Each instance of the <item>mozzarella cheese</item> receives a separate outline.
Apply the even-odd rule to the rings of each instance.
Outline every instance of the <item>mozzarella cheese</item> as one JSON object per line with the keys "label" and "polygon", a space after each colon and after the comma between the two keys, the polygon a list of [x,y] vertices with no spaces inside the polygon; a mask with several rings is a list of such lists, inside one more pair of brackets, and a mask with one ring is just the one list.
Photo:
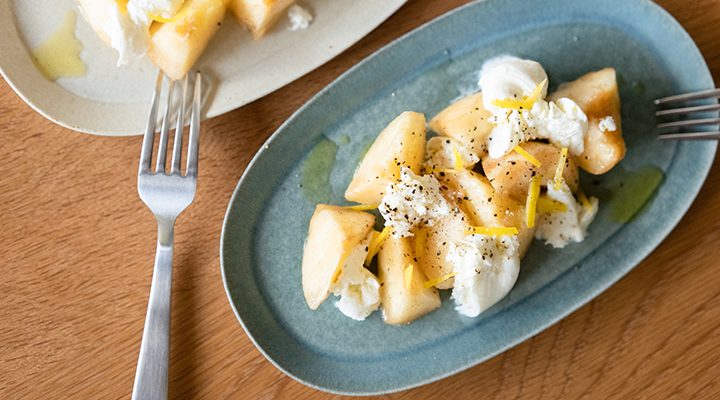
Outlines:
{"label": "mozzarella cheese", "polygon": [[602,132],[609,132],[616,131],[617,127],[614,118],[611,116],[606,116],[599,121],[598,126],[599,130]]}
{"label": "mozzarella cheese", "polygon": [[587,234],[587,228],[594,218],[598,210],[598,199],[594,197],[589,197],[587,205],[583,205],[577,202],[573,196],[567,184],[563,181],[557,189],[552,183],[548,183],[547,190],[547,197],[553,200],[563,204],[568,208],[564,211],[558,211],[538,214],[538,219],[537,228],[535,232],[535,237],[544,240],[548,244],[556,248],[562,248],[571,242],[580,242],[584,240]]}
{"label": "mozzarella cheese", "polygon": [[449,215],[452,208],[440,192],[440,184],[434,176],[430,175],[421,176],[415,175],[408,167],[402,167],[401,172],[401,177],[398,182],[389,184],[378,208],[385,221],[385,226],[391,226],[393,237],[407,237],[413,235],[411,231],[414,227],[424,225],[433,226],[436,220]]}
{"label": "mozzarella cheese", "polygon": [[[571,154],[580,155],[584,149],[584,137],[588,128],[587,117],[579,106],[571,99],[563,98],[551,103],[543,100],[547,93],[547,74],[538,62],[507,56],[501,56],[487,61],[483,66],[479,83],[483,92],[483,101],[485,108],[493,114],[491,122],[496,125],[488,137],[488,151],[491,158],[499,158],[524,141],[539,138],[547,139],[557,147],[569,147]],[[517,108],[507,108],[497,105],[507,103],[522,103],[521,98],[533,103]]]}
{"label": "mozzarella cheese", "polygon": [[296,4],[294,4],[288,8],[288,16],[290,23],[289,30],[294,31],[303,30],[308,28],[313,19],[312,14],[306,9]]}
{"label": "mozzarella cheese", "polygon": [[469,317],[475,317],[495,304],[507,295],[516,282],[519,273],[520,259],[518,249],[520,245],[516,236],[501,236],[497,237],[475,234],[469,236],[457,243],[452,243],[446,259],[454,265],[455,281],[452,296],[456,304],[456,310],[462,315]]}
{"label": "mozzarella cheese", "polygon": [[379,282],[375,276],[370,271],[363,267],[363,263],[367,253],[367,248],[370,237],[351,251],[345,261],[337,281],[331,288],[333,294],[340,297],[335,304],[338,309],[345,315],[355,320],[363,320],[379,307],[380,303]]}

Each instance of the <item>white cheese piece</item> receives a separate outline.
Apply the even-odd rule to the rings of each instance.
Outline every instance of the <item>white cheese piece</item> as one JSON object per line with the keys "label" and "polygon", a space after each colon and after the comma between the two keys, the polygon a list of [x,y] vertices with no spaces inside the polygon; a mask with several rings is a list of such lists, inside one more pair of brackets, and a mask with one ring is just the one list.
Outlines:
{"label": "white cheese piece", "polygon": [[563,181],[559,189],[555,189],[554,184],[550,181],[547,186],[547,196],[551,199],[564,204],[567,208],[565,212],[538,213],[538,217],[537,228],[535,232],[535,237],[542,240],[556,248],[562,248],[571,242],[580,242],[584,240],[587,234],[587,229],[594,218],[598,210],[598,199],[594,197],[589,197],[589,205],[585,207],[576,201],[567,184]]}
{"label": "white cheese piece", "polygon": [[294,31],[303,30],[308,28],[313,19],[313,15],[306,9],[296,4],[294,4],[288,8],[288,16],[290,23],[289,30]]}
{"label": "white cheese piece", "polygon": [[606,116],[599,121],[598,126],[600,131],[603,132],[609,132],[616,131],[617,127],[614,118],[611,116]]}
{"label": "white cheese piece", "polygon": [[376,277],[362,265],[368,252],[367,247],[372,236],[371,235],[353,250],[347,258],[341,272],[337,282],[331,288],[332,293],[336,296],[341,296],[335,304],[338,309],[345,315],[355,320],[363,320],[379,307],[380,303],[380,285]]}

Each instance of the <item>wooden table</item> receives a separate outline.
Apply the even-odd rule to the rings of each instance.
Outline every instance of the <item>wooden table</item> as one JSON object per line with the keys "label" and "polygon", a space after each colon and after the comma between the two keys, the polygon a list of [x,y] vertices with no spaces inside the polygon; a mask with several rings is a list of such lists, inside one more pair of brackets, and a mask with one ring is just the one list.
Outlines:
{"label": "wooden table", "polygon": [[[1,226],[0,241],[0,399],[105,399],[130,398],[155,250],[155,222],[136,194],[136,173],[140,138],[104,138],[79,134],[54,125],[26,106],[4,81],[0,85],[0,125],[3,129],[0,153],[3,169],[0,181]],[[720,391],[720,253],[720,190],[720,170],[715,166],[693,207],[665,242],[626,277],[589,304],[527,342],[463,373],[427,386],[386,397],[399,399],[490,398],[564,399],[581,398],[718,398]],[[262,99],[203,124],[200,183],[195,203],[183,215],[177,225],[170,381],[170,398],[227,399],[323,399],[336,397],[307,388],[280,373],[252,346],[229,307],[220,276],[218,255],[221,224],[232,190],[255,151],[293,111],[345,70],[391,40],[464,2],[421,0],[409,2],[374,32],[330,63]],[[662,4],[682,23],[699,45],[716,79],[720,76],[720,4],[715,0],[662,0]]]}

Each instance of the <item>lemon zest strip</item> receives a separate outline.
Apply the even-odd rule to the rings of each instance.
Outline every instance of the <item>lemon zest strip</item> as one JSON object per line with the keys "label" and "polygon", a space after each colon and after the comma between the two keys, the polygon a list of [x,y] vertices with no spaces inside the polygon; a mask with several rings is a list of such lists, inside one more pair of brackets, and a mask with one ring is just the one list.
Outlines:
{"label": "lemon zest strip", "polygon": [[526,201],[526,224],[529,229],[535,226],[536,209],[540,191],[540,176],[538,175],[533,176],[529,185],[528,195]]}
{"label": "lemon zest strip", "polygon": [[116,4],[121,14],[126,15],[127,15],[128,12],[127,7],[129,0],[116,0]]}
{"label": "lemon zest strip", "polygon": [[373,210],[378,208],[378,205],[366,204],[360,204],[356,205],[346,206],[343,207],[354,211],[366,211]]}
{"label": "lemon zest strip", "polygon": [[513,152],[514,151],[520,155],[525,159],[536,167],[538,167],[538,168],[542,165],[539,160],[538,160],[519,145],[518,145],[513,148]]}
{"label": "lemon zest strip", "polygon": [[452,278],[457,274],[453,272],[428,281],[424,282],[424,287],[426,288],[430,288],[446,281]]}
{"label": "lemon zest strip", "polygon": [[153,14],[149,14],[149,17],[154,21],[161,23],[169,23],[174,21],[178,18],[176,13],[175,16],[168,18],[159,15]]}
{"label": "lemon zest strip", "polygon": [[413,279],[414,267],[412,264],[408,264],[404,271],[404,285],[406,289],[406,290],[411,291],[413,290]]}
{"label": "lemon zest strip", "polygon": [[502,236],[509,235],[509,236],[518,234],[518,229],[515,227],[493,227],[477,226],[473,226],[466,230],[465,233],[467,235],[477,234],[489,236]]}
{"label": "lemon zest strip", "polygon": [[337,282],[343,270],[342,266],[343,267],[350,253],[351,252],[347,252],[345,255],[344,254],[338,263],[338,264],[335,271],[332,276],[331,281],[334,285]]}
{"label": "lemon zest strip", "polygon": [[464,162],[462,156],[453,142],[452,144],[452,150],[454,161],[454,169],[459,171],[460,170],[464,169]]}
{"label": "lemon zest strip", "polygon": [[540,97],[543,87],[546,83],[548,79],[545,79],[536,86],[533,91],[529,96],[524,96],[519,100],[510,98],[493,100],[492,103],[493,105],[501,108],[518,110],[525,109],[531,109],[533,105]]}
{"label": "lemon zest strip", "polygon": [[591,208],[591,205],[589,200],[585,194],[582,190],[583,189],[578,188],[577,195],[580,202],[583,208],[587,210],[587,209]]}
{"label": "lemon zest strip", "polygon": [[383,241],[388,237],[392,230],[390,226],[385,226],[381,232],[377,236],[373,234],[373,238],[370,243],[368,247],[368,253],[365,260],[365,266],[369,265],[372,259],[379,251],[381,247]]}
{"label": "lemon zest strip", "polygon": [[538,198],[537,205],[537,211],[541,213],[547,214],[557,212],[566,212],[568,209],[567,205],[561,202],[543,196]]}
{"label": "lemon zest strip", "polygon": [[568,147],[562,147],[558,163],[556,169],[554,179],[554,186],[555,190],[559,190],[563,179],[563,175],[564,169],[566,163],[568,151]]}

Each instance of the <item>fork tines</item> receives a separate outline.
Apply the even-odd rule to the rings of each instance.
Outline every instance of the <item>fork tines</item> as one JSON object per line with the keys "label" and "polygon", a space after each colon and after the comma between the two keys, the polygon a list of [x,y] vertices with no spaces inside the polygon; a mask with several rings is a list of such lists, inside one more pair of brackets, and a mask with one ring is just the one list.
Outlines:
{"label": "fork tines", "polygon": [[171,165],[169,173],[180,175],[181,171],[182,150],[186,103],[189,94],[192,97],[186,175],[193,176],[197,175],[198,144],[201,98],[201,74],[197,71],[194,81],[194,86],[189,88],[189,79],[187,75],[182,81],[182,93],[177,106],[173,108],[175,81],[168,79],[166,101],[163,109],[155,170],[151,172],[151,164],[160,99],[165,79],[164,73],[159,72],[156,81],[155,89],[152,97],[150,113],[144,135],[139,166],[139,174],[148,173],[166,173],[166,164],[167,151],[171,122],[174,118],[176,122],[172,153]]}
{"label": "fork tines", "polygon": [[[720,119],[716,115],[712,117],[688,119],[659,123],[656,128],[660,129],[679,128],[708,125],[715,126],[716,131],[683,132],[660,134],[659,139],[669,140],[673,139],[688,140],[720,139],[720,131],[717,130],[717,125],[720,124]],[[677,108],[663,109],[656,111],[655,115],[658,117],[679,116],[720,111],[720,104],[714,103],[715,104],[685,106]],[[655,100],[655,105],[662,105],[672,103],[703,99],[715,99],[720,97],[720,89],[715,89],[707,90],[665,97]]]}

